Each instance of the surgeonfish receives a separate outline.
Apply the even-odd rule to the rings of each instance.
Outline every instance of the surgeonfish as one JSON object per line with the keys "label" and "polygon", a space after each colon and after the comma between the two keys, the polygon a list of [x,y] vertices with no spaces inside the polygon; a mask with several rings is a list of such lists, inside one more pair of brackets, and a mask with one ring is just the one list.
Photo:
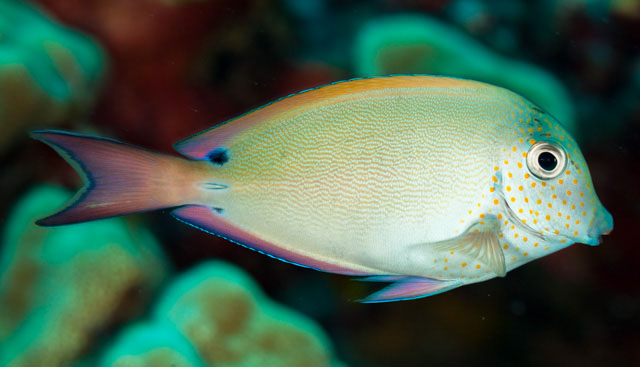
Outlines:
{"label": "surgeonfish", "polygon": [[504,275],[510,270],[578,242],[595,246],[613,227],[613,218],[597,198],[587,165],[576,142],[555,118],[512,91],[474,81],[445,77],[414,75],[364,78],[335,83],[288,96],[176,143],[174,148],[186,158],[153,152],[117,141],[56,131],[34,131],[33,137],[51,146],[82,175],[85,185],[64,209],[37,222],[42,226],[54,226],[166,208],[180,221],[286,262],[322,271],[361,277],[365,280],[392,283],[361,301],[380,302],[420,298]]}

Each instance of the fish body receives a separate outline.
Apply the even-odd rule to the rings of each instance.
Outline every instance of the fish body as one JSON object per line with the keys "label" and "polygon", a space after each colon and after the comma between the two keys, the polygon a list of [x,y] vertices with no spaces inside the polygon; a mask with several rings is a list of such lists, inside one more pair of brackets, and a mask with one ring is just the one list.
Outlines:
{"label": "fish body", "polygon": [[[506,274],[509,270],[578,242],[596,245],[601,234],[611,231],[613,220],[596,196],[586,163],[575,141],[554,118],[515,93],[488,84],[453,78],[426,76],[394,76],[350,80],[299,93],[280,100],[177,143],[175,148],[190,160],[161,155],[113,142],[54,132],[37,132],[33,135],[54,147],[86,177],[87,185],[77,199],[59,213],[41,221],[44,225],[56,225],[164,207],[178,207],[172,213],[180,220],[285,261],[335,273],[366,276],[368,280],[394,283],[363,301],[378,302],[422,297]],[[89,154],[104,162],[85,163]],[[123,190],[136,197],[121,199]],[[106,185],[94,171],[104,172]],[[136,169],[119,170],[132,163]]]}

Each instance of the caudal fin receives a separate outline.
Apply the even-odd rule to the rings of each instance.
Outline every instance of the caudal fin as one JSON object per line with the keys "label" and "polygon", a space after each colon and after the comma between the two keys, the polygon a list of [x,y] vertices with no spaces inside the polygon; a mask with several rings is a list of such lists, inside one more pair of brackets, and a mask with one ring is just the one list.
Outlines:
{"label": "caudal fin", "polygon": [[196,163],[175,157],[142,149],[113,140],[56,131],[36,131],[31,133],[32,137],[49,145],[61,155],[78,173],[84,181],[84,186],[64,209],[48,217],[38,220],[37,224],[45,226],[57,226],[176,206],[186,204],[191,195],[189,181],[195,172],[189,164]]}

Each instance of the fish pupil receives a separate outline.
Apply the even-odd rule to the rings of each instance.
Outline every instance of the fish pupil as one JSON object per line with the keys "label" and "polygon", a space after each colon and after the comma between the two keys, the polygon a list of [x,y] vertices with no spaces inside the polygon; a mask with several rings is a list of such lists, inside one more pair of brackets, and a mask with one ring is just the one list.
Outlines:
{"label": "fish pupil", "polygon": [[542,152],[538,157],[538,163],[543,170],[547,171],[551,171],[555,169],[558,163],[557,159],[554,154],[553,154],[549,152]]}

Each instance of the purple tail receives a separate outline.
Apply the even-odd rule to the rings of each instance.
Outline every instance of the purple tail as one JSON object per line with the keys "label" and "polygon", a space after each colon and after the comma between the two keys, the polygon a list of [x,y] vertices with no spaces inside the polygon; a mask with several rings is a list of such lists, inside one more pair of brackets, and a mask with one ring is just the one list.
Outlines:
{"label": "purple tail", "polygon": [[113,140],[86,136],[56,131],[34,131],[30,136],[47,144],[57,151],[81,176],[85,185],[64,209],[48,217],[39,220],[35,223],[44,226],[54,226],[81,222],[187,204],[185,198],[193,198],[192,185],[185,185],[198,171],[193,169],[195,162],[190,162],[184,159],[150,151]]}

